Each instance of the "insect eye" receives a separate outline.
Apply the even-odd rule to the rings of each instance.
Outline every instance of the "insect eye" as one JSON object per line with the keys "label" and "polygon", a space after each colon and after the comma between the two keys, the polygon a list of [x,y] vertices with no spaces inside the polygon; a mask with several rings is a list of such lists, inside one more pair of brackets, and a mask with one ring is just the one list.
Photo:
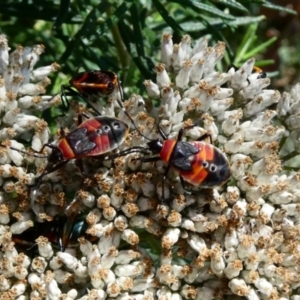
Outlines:
{"label": "insect eye", "polygon": [[120,129],[120,123],[118,122],[117,122],[113,123],[114,130],[115,129]]}
{"label": "insect eye", "polygon": [[217,166],[213,164],[210,166],[210,171],[212,172],[216,172],[217,168]]}
{"label": "insect eye", "polygon": [[203,168],[207,168],[209,164],[208,163],[207,161],[203,161],[202,164]]}
{"label": "insect eye", "polygon": [[111,128],[107,125],[104,125],[103,127],[104,131],[108,132],[110,129]]}
{"label": "insect eye", "polygon": [[108,90],[113,91],[115,87],[113,83],[109,82],[111,83],[108,83],[107,88]]}

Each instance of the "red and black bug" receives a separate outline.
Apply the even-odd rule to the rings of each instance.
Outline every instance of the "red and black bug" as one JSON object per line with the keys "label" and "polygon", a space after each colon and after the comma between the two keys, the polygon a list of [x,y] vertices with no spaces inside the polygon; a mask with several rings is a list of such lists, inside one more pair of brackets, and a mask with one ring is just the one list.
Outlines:
{"label": "red and black bug", "polygon": [[[84,178],[85,175],[82,159],[86,157],[94,157],[106,154],[120,146],[124,141],[129,132],[129,128],[126,123],[116,118],[104,116],[97,116],[89,119],[86,115],[80,114],[78,117],[78,127],[66,135],[61,128],[61,137],[57,144],[51,143],[44,144],[39,153],[31,153],[7,146],[12,150],[18,151],[28,155],[40,158],[47,158],[48,162],[41,175],[36,178],[36,185],[38,186],[44,176],[57,170],[69,162],[70,160],[75,159],[78,166]],[[62,244],[66,244],[73,227],[74,217],[71,216],[70,220],[66,223],[64,236]],[[136,125],[124,108],[120,100],[117,99],[117,101],[135,127]],[[51,148],[53,152],[48,156],[41,155],[45,148]],[[113,89],[107,82],[106,86],[109,90],[101,93],[109,94]],[[119,86],[121,97],[122,100],[123,98],[121,87]],[[113,72],[115,80],[114,84],[118,81],[116,76]],[[87,117],[88,119],[84,121],[82,120],[83,116]],[[6,145],[0,145],[2,147],[6,147]]]}
{"label": "red and black bug", "polygon": [[[197,141],[187,142],[181,140],[184,131],[192,128],[196,125],[193,125],[182,129],[178,133],[177,139],[168,139],[166,135],[160,127],[158,127],[159,132],[163,138],[160,138],[151,140],[145,136],[139,131],[140,134],[151,141],[147,143],[147,147],[133,147],[119,153],[114,157],[130,154],[128,153],[140,152],[146,154],[154,154],[159,156],[145,157],[141,158],[142,162],[152,162],[162,160],[167,163],[167,166],[163,176],[162,187],[162,201],[164,201],[164,183],[171,167],[178,172],[183,187],[185,188],[185,181],[195,186],[206,188],[213,188],[223,185],[230,177],[230,167],[229,162],[225,154],[219,149],[212,144],[211,137],[208,133],[203,135]],[[210,138],[210,143],[203,141],[207,138]]]}
{"label": "red and black bug", "polygon": [[[118,76],[114,73],[110,71],[94,70],[92,71],[81,72],[72,77],[69,81],[69,85],[61,85],[61,95],[63,106],[66,111],[69,107],[67,96],[78,96],[86,102],[98,115],[100,114],[92,102],[98,101],[100,97],[106,97],[112,95],[113,92],[120,87]],[[76,91],[73,89],[75,87]]]}
{"label": "red and black bug", "polygon": [[[29,155],[41,158],[47,158],[48,162],[42,174],[37,179],[37,186],[45,175],[56,171],[72,159],[76,159],[79,167],[82,174],[85,175],[82,164],[81,159],[87,157],[99,156],[107,153],[115,149],[124,142],[125,139],[129,132],[128,124],[118,119],[112,117],[100,116],[95,117],[82,121],[83,116],[81,113],[78,117],[79,124],[77,128],[65,135],[63,130],[61,130],[61,138],[57,144],[48,143],[44,144],[40,151],[41,154],[46,147],[53,149],[49,156],[43,156],[36,154],[28,153],[12,147],[10,147],[11,150],[15,150]],[[2,145],[0,146],[4,147],[6,146]]]}

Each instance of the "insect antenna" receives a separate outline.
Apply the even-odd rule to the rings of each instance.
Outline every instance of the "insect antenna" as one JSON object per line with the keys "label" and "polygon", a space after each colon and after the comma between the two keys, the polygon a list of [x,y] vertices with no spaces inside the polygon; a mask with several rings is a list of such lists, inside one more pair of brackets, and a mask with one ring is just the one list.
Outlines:
{"label": "insect antenna", "polygon": [[[117,101],[119,105],[125,114],[129,119],[133,125],[135,129],[136,130],[137,130],[140,135],[146,139],[150,141],[152,141],[153,140],[149,138],[142,133],[135,123],[135,122],[128,112],[126,110],[123,105],[121,101],[117,98]],[[117,76],[117,80],[120,93],[122,101],[124,100],[124,97],[123,90],[120,83],[119,79]]]}
{"label": "insect antenna", "polygon": [[10,150],[17,151],[26,155],[31,156],[38,158],[49,158],[48,154],[47,156],[45,155],[38,155],[38,153],[31,153],[20,149],[14,148],[16,147],[7,146],[0,144],[0,147],[5,148],[9,148]]}

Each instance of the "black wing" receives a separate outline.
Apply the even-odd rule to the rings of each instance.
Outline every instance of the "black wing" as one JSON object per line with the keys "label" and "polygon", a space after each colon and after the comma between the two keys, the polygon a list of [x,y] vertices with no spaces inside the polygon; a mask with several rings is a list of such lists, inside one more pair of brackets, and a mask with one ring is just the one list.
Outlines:
{"label": "black wing", "polygon": [[75,155],[80,155],[88,152],[92,150],[96,147],[96,144],[90,140],[89,136],[87,134],[87,128],[81,127],[83,128],[78,128],[69,133],[66,137],[67,140]]}
{"label": "black wing", "polygon": [[192,166],[189,157],[199,153],[200,150],[192,144],[187,142],[177,142],[177,143],[170,161],[170,164],[175,168],[182,171],[190,171],[192,170]]}

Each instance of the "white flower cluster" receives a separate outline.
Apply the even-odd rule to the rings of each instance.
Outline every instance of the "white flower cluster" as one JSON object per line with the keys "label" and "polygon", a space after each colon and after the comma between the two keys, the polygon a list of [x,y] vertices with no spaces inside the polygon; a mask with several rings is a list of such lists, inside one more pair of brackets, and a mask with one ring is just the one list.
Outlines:
{"label": "white flower cluster", "polygon": [[[0,299],[124,299],[252,299],[298,299],[300,280],[298,264],[299,251],[300,173],[286,171],[287,159],[294,158],[289,153],[298,154],[300,137],[300,85],[295,86],[290,94],[265,89],[271,81],[253,70],[255,59],[249,60],[237,70],[221,73],[214,68],[224,55],[225,45],[221,42],[211,48],[204,37],[192,48],[190,37],[184,36],[180,44],[174,45],[170,33],[162,36],[162,62],[156,66],[157,82],[145,81],[148,97],[133,95],[123,104],[143,136],[139,133],[115,101],[105,107],[95,104],[98,110],[126,121],[131,128],[131,135],[118,151],[134,147],[148,147],[149,140],[162,138],[157,128],[158,124],[169,139],[176,139],[180,129],[194,124],[198,125],[184,131],[183,141],[195,141],[208,132],[215,146],[224,150],[231,164],[231,180],[220,187],[211,190],[195,186],[183,190],[177,171],[171,169],[163,186],[163,176],[167,165],[160,160],[154,163],[142,163],[140,153],[132,153],[115,159],[114,164],[86,159],[84,167],[87,174],[93,174],[98,186],[88,178],[82,183],[81,175],[73,161],[63,168],[46,176],[39,188],[28,187],[46,161],[6,148],[0,149],[0,239]],[[1,36],[0,73],[5,84],[0,96],[0,111],[3,116],[0,131],[1,140],[11,139],[4,144],[24,151],[21,138],[30,136],[33,123],[35,130],[32,147],[38,151],[49,138],[47,124],[35,117],[37,111],[54,105],[52,97],[41,98],[37,103],[33,98],[39,95],[38,88],[52,68],[32,69],[42,49],[41,45],[30,49],[20,47],[9,55],[6,37]],[[58,252],[56,243],[46,230],[37,230],[58,217],[85,212],[86,231],[74,227],[72,232],[81,234],[77,244],[71,237],[67,252]],[[158,107],[146,105],[152,99],[160,102]],[[204,161],[206,153],[204,148],[201,153]],[[182,174],[183,179],[194,174]],[[16,85],[16,78],[24,78]],[[40,83],[31,84],[29,78]],[[164,192],[164,204],[160,203]],[[24,235],[29,230],[32,236]]]}

